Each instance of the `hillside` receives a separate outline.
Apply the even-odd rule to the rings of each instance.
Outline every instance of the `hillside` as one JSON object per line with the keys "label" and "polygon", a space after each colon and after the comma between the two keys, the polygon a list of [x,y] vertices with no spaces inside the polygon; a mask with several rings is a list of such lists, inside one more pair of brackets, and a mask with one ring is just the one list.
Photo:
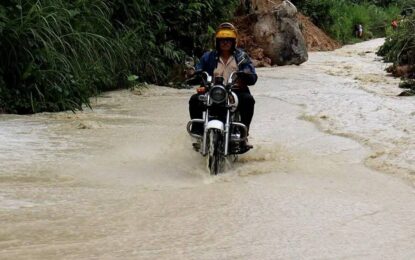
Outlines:
{"label": "hillside", "polygon": [[330,51],[341,47],[341,44],[336,41],[328,36],[325,32],[315,25],[313,23],[309,18],[299,12],[297,16],[300,24],[300,27],[302,31],[306,41],[308,50],[311,51]]}

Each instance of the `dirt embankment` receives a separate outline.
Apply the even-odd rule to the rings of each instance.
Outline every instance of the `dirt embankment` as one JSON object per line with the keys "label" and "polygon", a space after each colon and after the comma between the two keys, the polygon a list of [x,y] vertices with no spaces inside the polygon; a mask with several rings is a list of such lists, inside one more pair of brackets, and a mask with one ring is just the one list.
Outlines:
{"label": "dirt embankment", "polygon": [[387,68],[386,67],[386,71],[392,75],[392,76],[401,78],[403,80],[402,81],[399,85],[400,88],[407,89],[405,90],[398,95],[401,96],[415,96],[415,65],[412,65],[404,64],[402,65],[392,65]]}
{"label": "dirt embankment", "polygon": [[330,51],[341,47],[341,44],[331,38],[322,30],[312,23],[309,17],[307,17],[300,13],[298,13],[297,16],[302,32],[307,44],[308,51]]}
{"label": "dirt embankment", "polygon": [[389,66],[386,70],[387,72],[392,74],[394,77],[398,77],[409,78],[415,79],[415,66],[413,65],[403,64],[405,65],[393,65]]}

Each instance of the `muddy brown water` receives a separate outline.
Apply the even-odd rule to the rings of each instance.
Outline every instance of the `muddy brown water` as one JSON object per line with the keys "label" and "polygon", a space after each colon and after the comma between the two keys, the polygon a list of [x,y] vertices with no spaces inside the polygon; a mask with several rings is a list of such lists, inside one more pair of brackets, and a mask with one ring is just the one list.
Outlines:
{"label": "muddy brown water", "polygon": [[0,115],[0,259],[317,259],[415,259],[415,192],[413,185],[415,144],[413,135],[415,112],[413,99],[398,98],[397,80],[387,77],[383,71],[384,65],[373,53],[383,40],[374,41],[346,47],[334,52],[312,53],[308,62],[300,66],[279,67],[259,70],[260,79],[252,91],[257,101],[250,141],[256,148],[242,157],[225,173],[214,177],[208,175],[203,157],[191,150],[191,141],[184,130],[188,119],[187,102],[194,90],[178,90],[153,86],[139,92],[123,91],[109,92],[93,101],[93,109],[77,113],[47,113],[30,116]]}

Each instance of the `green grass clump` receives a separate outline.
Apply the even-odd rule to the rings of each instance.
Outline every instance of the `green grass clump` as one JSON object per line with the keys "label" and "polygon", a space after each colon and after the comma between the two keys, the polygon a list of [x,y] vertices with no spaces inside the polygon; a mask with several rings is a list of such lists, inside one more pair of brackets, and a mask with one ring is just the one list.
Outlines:
{"label": "green grass clump", "polygon": [[213,0],[170,1],[166,0],[155,1],[145,0],[77,0],[73,1],[57,0],[2,0],[0,6],[0,113],[32,113],[44,111],[81,110],[83,105],[89,105],[89,98],[101,91],[121,87],[128,87],[134,81],[162,84],[167,84],[174,63],[180,63],[185,55],[198,55],[209,45],[211,33],[218,24],[228,18],[235,8],[237,1]]}
{"label": "green grass clump", "polygon": [[354,26],[358,24],[363,24],[363,40],[378,37],[385,37],[389,29],[391,20],[397,16],[400,10],[396,4],[388,4],[387,2],[369,1],[335,0],[309,0],[305,1],[300,1],[299,5],[300,11],[311,17],[314,23],[326,31],[334,38],[342,43],[352,43],[358,41],[354,33]]}
{"label": "green grass clump", "polygon": [[[86,2],[76,1],[71,5],[65,1],[4,1],[0,6],[0,69],[1,78],[0,83],[0,108],[5,111],[20,113],[26,113],[42,111],[56,111],[70,109],[79,109],[83,103],[88,104],[88,97],[96,93],[98,84],[110,85],[116,79],[115,67],[122,61],[123,53],[118,43],[112,39],[104,36],[110,34],[111,26],[109,19],[110,10],[105,4],[99,1],[90,1]],[[91,28],[91,22],[101,25],[98,31]]]}
{"label": "green grass clump", "polygon": [[385,61],[394,63],[396,65],[402,65],[406,64],[411,65],[415,65],[415,13],[401,20],[397,29],[388,37],[383,45],[378,52],[378,55],[384,56]]}

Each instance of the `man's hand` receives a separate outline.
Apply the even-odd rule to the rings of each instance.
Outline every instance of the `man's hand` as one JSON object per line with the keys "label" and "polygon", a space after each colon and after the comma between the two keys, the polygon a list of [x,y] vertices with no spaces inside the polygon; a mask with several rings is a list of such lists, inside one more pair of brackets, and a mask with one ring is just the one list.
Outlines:
{"label": "man's hand", "polygon": [[195,73],[195,69],[193,68],[189,68],[185,69],[185,78],[187,79],[193,77]]}
{"label": "man's hand", "polygon": [[236,89],[243,90],[249,87],[247,85],[245,79],[247,72],[245,71],[240,71],[238,72],[237,73],[237,77],[236,79],[234,88]]}
{"label": "man's hand", "polygon": [[243,90],[247,88],[247,86],[245,82],[240,78],[237,78],[234,86],[233,87],[234,89]]}

